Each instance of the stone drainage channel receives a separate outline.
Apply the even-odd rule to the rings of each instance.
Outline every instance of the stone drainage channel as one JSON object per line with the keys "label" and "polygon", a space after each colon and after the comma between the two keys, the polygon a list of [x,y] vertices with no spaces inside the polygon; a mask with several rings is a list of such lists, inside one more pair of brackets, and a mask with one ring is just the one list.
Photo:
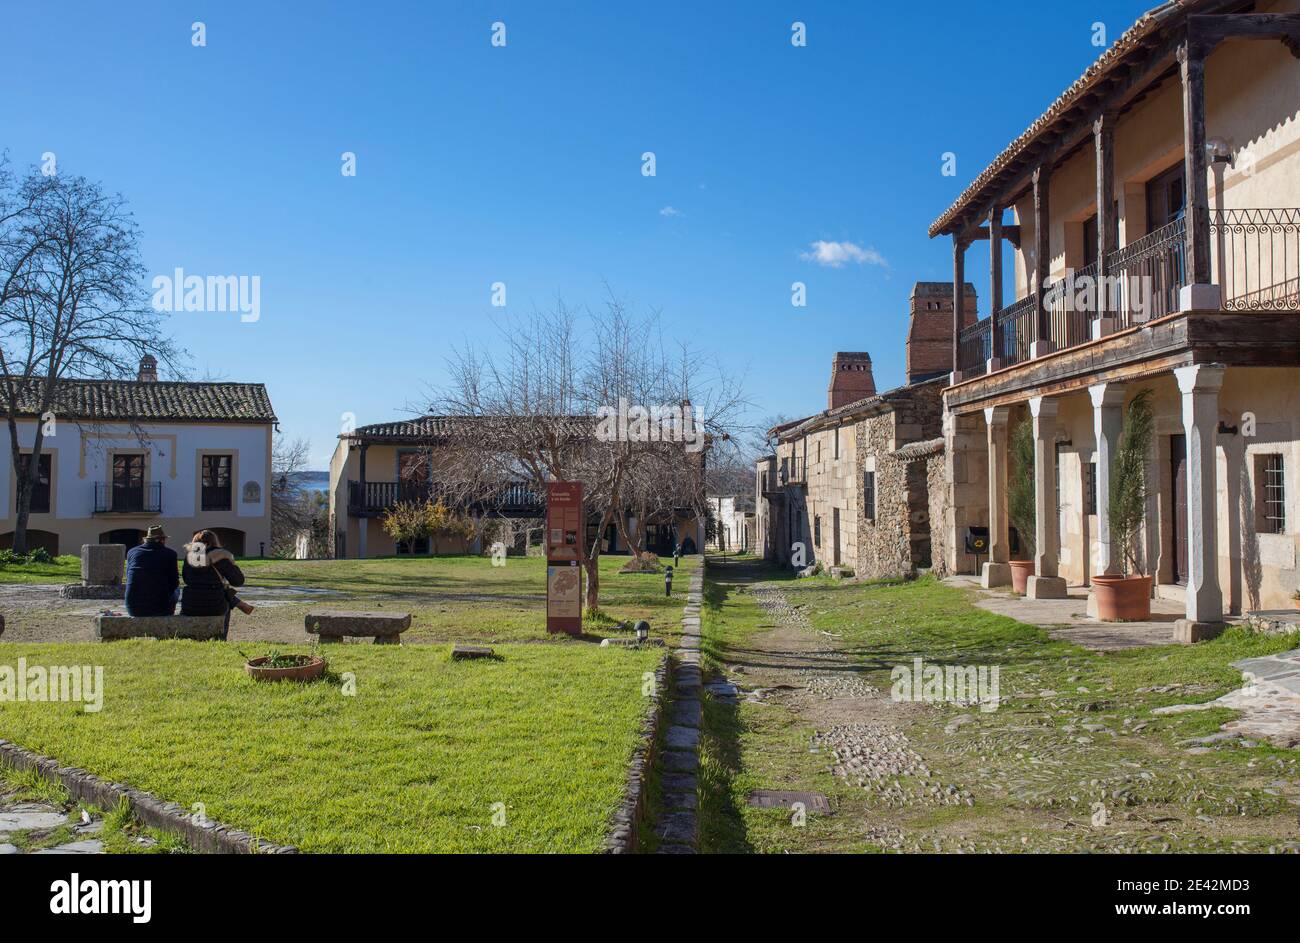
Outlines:
{"label": "stone drainage channel", "polygon": [[691,575],[682,622],[682,633],[676,656],[678,662],[672,675],[672,692],[661,749],[656,758],[661,789],[661,802],[652,830],[659,841],[659,853],[695,853],[698,841],[698,785],[700,729],[702,720],[701,621],[702,593],[706,564],[702,557],[702,563]]}

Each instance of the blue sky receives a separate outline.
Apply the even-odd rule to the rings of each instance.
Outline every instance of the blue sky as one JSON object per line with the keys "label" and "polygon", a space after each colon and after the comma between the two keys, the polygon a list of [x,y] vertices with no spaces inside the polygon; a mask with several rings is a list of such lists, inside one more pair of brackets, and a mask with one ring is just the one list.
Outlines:
{"label": "blue sky", "polygon": [[[608,285],[639,308],[660,310],[665,335],[686,338],[747,379],[755,420],[774,413],[801,415],[824,408],[831,356],[838,349],[871,351],[880,389],[902,382],[908,296],[913,281],[951,279],[950,243],[926,239],[927,226],[984,166],[1096,57],[1095,21],[1114,39],[1152,2],[883,4],[838,2],[631,3],[135,2],[10,5],[0,37],[0,146],[22,167],[53,151],[62,172],[84,174],[127,196],[143,231],[142,254],[151,273],[259,275],[261,320],[243,324],[236,313],[177,313],[169,328],[193,356],[193,373],[267,383],[285,433],[311,439],[315,467],[325,467],[345,411],[362,423],[400,417],[444,376],[447,350],[468,340],[490,346],[499,338],[504,312],[490,304],[491,283],[505,282],[509,313],[564,300],[598,307]],[[853,243],[865,256],[834,267],[803,258],[815,241]],[[986,250],[976,245],[967,261],[986,311]],[[790,284],[806,282],[808,306],[791,307]],[[806,23],[807,46],[790,45],[793,21]],[[344,151],[356,153],[356,177],[339,173]],[[957,154],[956,177],[940,174],[945,151]],[[206,47],[190,44],[195,20],[206,24]],[[506,47],[490,44],[495,21],[506,23]],[[640,173],[645,151],[656,153],[656,176]]]}

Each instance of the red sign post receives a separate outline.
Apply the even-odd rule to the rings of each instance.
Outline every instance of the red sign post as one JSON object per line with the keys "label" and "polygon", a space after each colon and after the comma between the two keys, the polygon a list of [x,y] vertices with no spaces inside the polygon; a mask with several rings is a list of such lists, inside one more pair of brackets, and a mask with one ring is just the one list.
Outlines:
{"label": "red sign post", "polygon": [[549,482],[547,486],[546,548],[547,564],[547,633],[564,632],[576,636],[581,634],[582,585],[582,561],[586,527],[583,511],[583,487],[581,482]]}

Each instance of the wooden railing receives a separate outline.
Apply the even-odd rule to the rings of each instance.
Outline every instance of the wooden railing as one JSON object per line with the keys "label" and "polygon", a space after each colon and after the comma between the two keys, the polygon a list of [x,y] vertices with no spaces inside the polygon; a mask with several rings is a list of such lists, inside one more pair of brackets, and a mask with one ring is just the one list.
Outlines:
{"label": "wooden railing", "polygon": [[998,321],[1000,340],[998,356],[1004,367],[1013,365],[1029,359],[1030,345],[1036,336],[1035,316],[1036,312],[1036,297],[1030,294],[998,312]]}
{"label": "wooden railing", "polygon": [[372,481],[363,482],[348,480],[348,512],[353,515],[382,513],[400,503],[426,500],[443,501],[447,506],[462,511],[476,510],[486,512],[509,514],[544,513],[546,504],[545,495],[526,482],[507,482],[486,488],[467,501],[463,492],[440,485],[420,482]]}

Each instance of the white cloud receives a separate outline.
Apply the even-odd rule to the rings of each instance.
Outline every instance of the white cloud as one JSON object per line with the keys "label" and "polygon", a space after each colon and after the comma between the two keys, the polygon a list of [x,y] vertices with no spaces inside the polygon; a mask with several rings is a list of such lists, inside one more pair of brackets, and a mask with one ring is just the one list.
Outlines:
{"label": "white cloud", "polygon": [[811,244],[810,251],[800,253],[800,258],[825,266],[838,268],[847,263],[868,264],[888,267],[887,260],[872,247],[864,248],[852,242],[840,242],[817,240]]}
{"label": "white cloud", "polygon": [[670,217],[678,217],[682,215],[682,213],[674,207],[669,205],[662,208],[659,212],[661,216]]}

